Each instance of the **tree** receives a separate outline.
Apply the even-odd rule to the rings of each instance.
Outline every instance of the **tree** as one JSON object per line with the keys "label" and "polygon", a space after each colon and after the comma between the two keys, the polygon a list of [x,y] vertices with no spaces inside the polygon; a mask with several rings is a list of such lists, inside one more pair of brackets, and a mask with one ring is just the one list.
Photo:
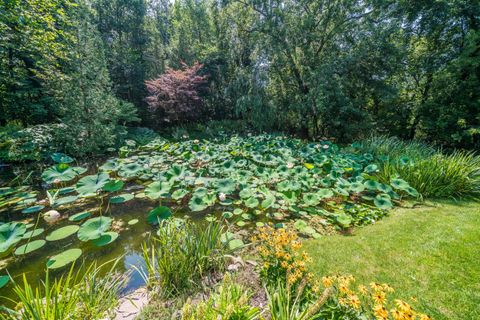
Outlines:
{"label": "tree", "polygon": [[155,112],[161,112],[160,120],[167,123],[183,123],[203,119],[205,110],[203,101],[200,94],[205,91],[205,88],[207,76],[198,74],[203,65],[196,63],[190,67],[183,63],[183,68],[179,70],[168,68],[166,73],[156,79],[145,82],[149,95],[146,100],[151,110]]}
{"label": "tree", "polygon": [[113,93],[103,50],[103,45],[95,26],[91,21],[92,13],[85,3],[78,11],[78,20],[76,24],[76,38],[64,79],[59,79],[52,89],[58,105],[60,121],[62,125],[58,131],[57,138],[65,151],[72,154],[101,153],[107,148],[117,145],[121,137],[126,134],[125,124],[139,120],[136,116],[136,111],[134,106],[117,98]]}

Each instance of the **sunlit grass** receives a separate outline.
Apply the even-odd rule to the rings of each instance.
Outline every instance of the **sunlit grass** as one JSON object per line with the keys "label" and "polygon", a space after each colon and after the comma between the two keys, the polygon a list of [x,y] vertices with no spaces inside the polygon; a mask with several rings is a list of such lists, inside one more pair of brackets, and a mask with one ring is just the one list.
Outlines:
{"label": "sunlit grass", "polygon": [[436,205],[413,209],[399,209],[394,211],[391,216],[371,226],[357,229],[354,236],[330,236],[305,242],[305,247],[313,259],[312,270],[319,275],[338,273],[355,275],[361,283],[374,281],[391,284],[396,290],[396,295],[403,298],[414,297],[418,301],[412,303],[435,319],[480,319],[480,313],[480,268],[478,263],[480,255],[480,203],[461,203],[445,202]]}

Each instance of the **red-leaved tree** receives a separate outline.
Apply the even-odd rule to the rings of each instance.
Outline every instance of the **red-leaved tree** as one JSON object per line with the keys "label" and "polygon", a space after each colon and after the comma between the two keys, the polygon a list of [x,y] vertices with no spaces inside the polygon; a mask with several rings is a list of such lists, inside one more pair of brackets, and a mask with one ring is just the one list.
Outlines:
{"label": "red-leaved tree", "polygon": [[175,70],[168,68],[164,74],[153,80],[145,81],[149,95],[146,99],[147,104],[152,111],[156,112],[163,121],[172,123],[187,122],[201,118],[206,109],[200,94],[206,90],[207,76],[198,74],[203,65],[196,62],[193,66],[189,67],[183,62],[181,70]]}

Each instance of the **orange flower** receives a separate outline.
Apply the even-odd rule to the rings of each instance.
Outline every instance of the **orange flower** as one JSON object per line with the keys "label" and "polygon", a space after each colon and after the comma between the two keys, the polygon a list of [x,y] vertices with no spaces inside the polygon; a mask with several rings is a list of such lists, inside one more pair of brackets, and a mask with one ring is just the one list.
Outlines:
{"label": "orange flower", "polygon": [[333,284],[333,279],[330,277],[322,277],[322,282],[324,287],[327,288],[331,287]]}
{"label": "orange flower", "polygon": [[372,295],[372,299],[376,302],[375,303],[382,305],[384,304],[386,300],[385,293],[380,291],[375,293]]}

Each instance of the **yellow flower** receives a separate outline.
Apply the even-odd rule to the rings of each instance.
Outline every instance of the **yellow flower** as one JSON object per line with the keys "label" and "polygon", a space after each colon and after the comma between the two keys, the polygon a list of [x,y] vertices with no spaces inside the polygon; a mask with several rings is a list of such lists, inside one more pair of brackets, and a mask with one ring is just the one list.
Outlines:
{"label": "yellow flower", "polygon": [[429,316],[425,314],[421,314],[423,315],[420,315],[420,320],[431,320],[433,319]]}
{"label": "yellow flower", "polygon": [[331,287],[333,284],[333,279],[330,277],[326,277],[326,276],[322,278],[322,282],[324,287],[327,288]]}
{"label": "yellow flower", "polygon": [[361,302],[357,295],[351,295],[348,297],[349,303],[354,309],[359,309],[361,305]]}
{"label": "yellow flower", "polygon": [[368,294],[368,290],[366,286],[362,285],[361,285],[357,287],[359,288],[358,289],[361,294],[366,295]]}
{"label": "yellow flower", "polygon": [[373,294],[372,295],[372,299],[376,302],[374,303],[380,304],[384,304],[386,300],[385,293],[380,291]]}
{"label": "yellow flower", "polygon": [[394,320],[402,320],[403,318],[403,313],[402,313],[396,309],[392,309],[391,311],[390,309],[390,312]]}
{"label": "yellow flower", "polygon": [[374,282],[373,282],[369,284],[371,285],[370,286],[373,290],[378,291],[383,290],[383,287],[381,285]]}
{"label": "yellow flower", "polygon": [[398,307],[402,312],[407,313],[411,312],[412,310],[411,306],[407,303],[401,300],[397,299],[396,298],[395,302]]}
{"label": "yellow flower", "polygon": [[384,320],[388,319],[388,312],[384,306],[382,305],[376,305],[374,308],[376,318],[379,320]]}
{"label": "yellow flower", "polygon": [[348,302],[346,298],[339,298],[338,303],[339,301],[339,304],[343,306],[347,306]]}

